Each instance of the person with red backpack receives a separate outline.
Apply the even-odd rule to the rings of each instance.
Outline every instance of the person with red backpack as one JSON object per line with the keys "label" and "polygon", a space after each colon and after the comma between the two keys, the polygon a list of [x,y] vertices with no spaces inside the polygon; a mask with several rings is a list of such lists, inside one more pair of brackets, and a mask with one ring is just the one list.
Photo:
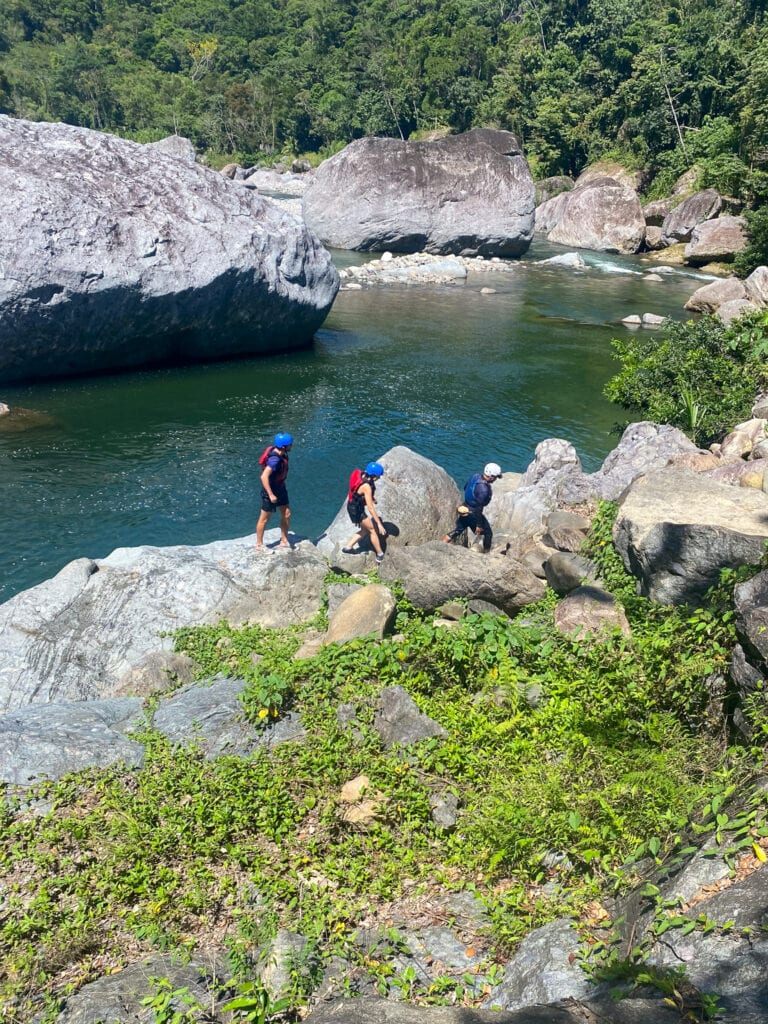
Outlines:
{"label": "person with red backpack", "polygon": [[357,528],[356,533],[342,550],[346,554],[362,553],[359,543],[366,533],[374,550],[377,565],[383,561],[384,555],[380,538],[387,537],[387,532],[375,508],[375,494],[376,482],[383,475],[384,470],[380,463],[374,461],[367,463],[365,470],[355,469],[350,476],[347,506],[348,515]]}
{"label": "person with red backpack", "polygon": [[281,539],[279,544],[280,548],[290,548],[288,529],[291,515],[286,484],[289,466],[289,453],[293,444],[292,435],[285,433],[277,433],[272,444],[266,447],[259,460],[262,469],[261,478],[261,511],[256,527],[256,551],[263,551],[263,537],[266,526],[273,512],[279,509],[281,517]]}

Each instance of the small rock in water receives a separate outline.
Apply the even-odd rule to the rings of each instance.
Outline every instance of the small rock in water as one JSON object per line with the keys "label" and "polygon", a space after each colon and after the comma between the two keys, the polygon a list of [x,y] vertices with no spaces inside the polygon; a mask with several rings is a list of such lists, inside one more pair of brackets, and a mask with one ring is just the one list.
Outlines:
{"label": "small rock in water", "polygon": [[380,260],[382,262],[388,262],[393,259],[393,255],[391,251],[386,251],[381,255]]}
{"label": "small rock in water", "polygon": [[650,327],[657,327],[664,323],[666,318],[652,313],[644,313],[642,316],[642,325]]}
{"label": "small rock in water", "polygon": [[632,314],[627,316],[623,318],[621,322],[628,326],[638,326],[642,324],[642,320],[640,316],[636,314]]}
{"label": "small rock in water", "polygon": [[10,408],[7,404],[0,402],[0,417],[10,414]]}
{"label": "small rock in water", "polygon": [[642,279],[649,282],[659,282],[663,281],[663,277],[657,273],[649,273],[644,275]]}
{"label": "small rock in water", "polygon": [[493,288],[487,287],[483,287],[480,291],[480,295],[487,295],[496,294],[497,290]]}
{"label": "small rock in water", "polygon": [[362,290],[363,288],[362,284],[355,282],[350,282],[352,283],[342,285],[340,290],[346,291],[351,290]]}
{"label": "small rock in water", "polygon": [[536,261],[540,264],[557,265],[574,268],[581,269],[585,268],[586,264],[580,254],[573,252],[562,254],[544,260]]}

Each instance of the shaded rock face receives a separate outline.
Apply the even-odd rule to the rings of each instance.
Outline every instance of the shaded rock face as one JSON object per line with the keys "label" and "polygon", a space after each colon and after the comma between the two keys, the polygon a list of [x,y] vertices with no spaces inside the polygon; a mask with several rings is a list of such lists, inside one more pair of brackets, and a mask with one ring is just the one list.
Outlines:
{"label": "shaded rock face", "polygon": [[0,246],[0,382],[57,376],[154,363],[277,351],[307,344],[323,320],[338,290],[338,276],[325,249],[303,224],[219,174],[194,164],[174,147],[144,146],[105,134],[62,124],[34,123],[0,116],[0,193],[14,200],[6,204]]}
{"label": "shaded rock face", "polygon": [[355,141],[319,167],[302,203],[305,222],[327,245],[360,251],[424,252],[428,253],[517,257],[526,251],[533,235],[534,183],[517,139],[510,132],[476,129],[464,134],[427,142],[410,143],[386,138],[366,138]]}
{"label": "shaded rock face", "polygon": [[715,189],[707,189],[686,198],[663,219],[661,240],[667,246],[680,242],[689,242],[695,227],[702,222],[717,216],[722,207],[722,200]]}
{"label": "shaded rock face", "polygon": [[587,179],[569,192],[564,193],[541,205],[536,212],[537,230],[546,232],[550,241],[572,246],[602,251],[629,254],[638,252],[643,245],[645,234],[645,220],[639,200],[635,191],[610,177],[604,176]]}
{"label": "shaded rock face", "polygon": [[643,213],[647,226],[661,227],[666,216],[671,212],[672,206],[672,198],[666,198],[650,202],[643,207]]}
{"label": "shaded rock face", "polygon": [[678,470],[662,470],[642,477],[635,481],[622,500],[614,528],[614,542],[628,570],[640,580],[641,593],[662,604],[677,604],[695,600],[718,580],[720,569],[759,563],[768,534],[768,497],[760,491],[729,486],[700,475]]}
{"label": "shaded rock face", "polygon": [[255,555],[252,537],[195,547],[119,549],[98,563],[84,558],[69,564],[55,578],[19,594],[0,607],[0,711],[45,701],[84,700],[126,693],[136,668],[144,665],[147,653],[173,649],[172,638],[159,636],[165,631],[227,619],[233,626],[249,621],[275,627],[306,621],[319,609],[326,563],[316,550],[307,545],[286,553]]}

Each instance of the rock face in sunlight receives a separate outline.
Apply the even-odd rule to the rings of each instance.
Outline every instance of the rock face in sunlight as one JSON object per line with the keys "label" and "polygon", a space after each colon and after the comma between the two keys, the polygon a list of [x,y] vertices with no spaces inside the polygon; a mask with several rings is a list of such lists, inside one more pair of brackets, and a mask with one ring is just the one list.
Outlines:
{"label": "rock face in sunlight", "polygon": [[155,363],[287,350],[307,344],[327,314],[338,289],[338,275],[320,241],[295,218],[276,209],[252,191],[194,163],[186,149],[132,143],[113,136],[63,124],[35,123],[0,116],[0,192],[4,197],[3,231],[0,237],[0,383]]}
{"label": "rock face in sunlight", "polygon": [[437,254],[519,256],[527,250],[533,235],[534,182],[517,138],[507,131],[476,129],[466,133],[427,142],[408,142],[385,138],[366,138],[355,141],[320,166],[303,200],[304,217],[309,227],[329,246],[360,251],[427,252]]}

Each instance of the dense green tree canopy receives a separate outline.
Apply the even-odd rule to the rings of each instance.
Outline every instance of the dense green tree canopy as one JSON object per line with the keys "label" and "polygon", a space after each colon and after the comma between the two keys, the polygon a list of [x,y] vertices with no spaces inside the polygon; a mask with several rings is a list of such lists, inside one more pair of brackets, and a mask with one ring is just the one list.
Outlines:
{"label": "dense green tree canopy", "polygon": [[145,140],[178,130],[214,156],[254,159],[277,152],[325,152],[367,133],[407,138],[436,128],[463,130],[479,124],[509,128],[519,134],[537,174],[578,172],[588,161],[611,154],[657,175],[659,191],[694,159],[703,162],[715,183],[760,205],[764,198],[768,153],[768,33],[763,0],[356,0],[5,0],[0,11],[0,109],[22,117],[68,121]]}

